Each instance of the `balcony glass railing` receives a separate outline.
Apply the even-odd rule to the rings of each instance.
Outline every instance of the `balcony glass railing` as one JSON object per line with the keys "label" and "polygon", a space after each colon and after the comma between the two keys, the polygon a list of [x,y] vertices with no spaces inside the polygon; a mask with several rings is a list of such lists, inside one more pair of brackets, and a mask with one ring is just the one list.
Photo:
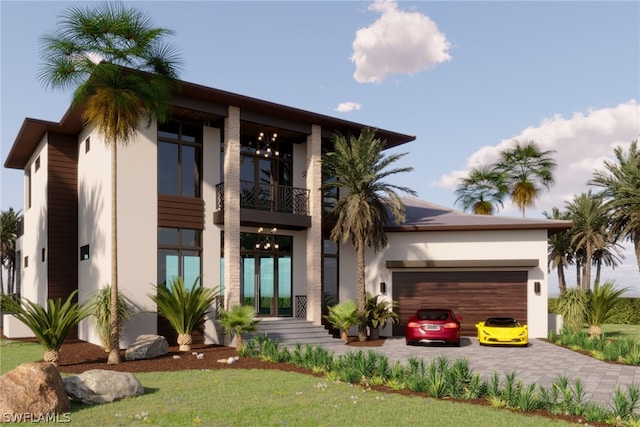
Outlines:
{"label": "balcony glass railing", "polygon": [[[240,208],[261,210],[284,213],[290,213],[300,215],[308,215],[308,207],[309,189],[247,181],[240,181]],[[224,210],[224,183],[221,183],[216,186],[216,206],[218,210]]]}

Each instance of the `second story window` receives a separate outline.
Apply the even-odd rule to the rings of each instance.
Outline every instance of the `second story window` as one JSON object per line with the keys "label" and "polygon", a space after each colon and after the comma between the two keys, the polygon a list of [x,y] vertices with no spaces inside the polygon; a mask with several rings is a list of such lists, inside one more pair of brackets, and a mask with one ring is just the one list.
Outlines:
{"label": "second story window", "polygon": [[172,121],[158,126],[158,194],[200,198],[201,196],[202,154],[202,126],[178,121]]}

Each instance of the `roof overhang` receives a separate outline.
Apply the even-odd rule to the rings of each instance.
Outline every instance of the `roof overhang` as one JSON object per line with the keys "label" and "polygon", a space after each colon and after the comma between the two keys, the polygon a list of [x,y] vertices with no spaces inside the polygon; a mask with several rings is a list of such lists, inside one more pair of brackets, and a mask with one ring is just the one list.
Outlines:
{"label": "roof overhang", "polygon": [[494,231],[517,230],[547,230],[549,235],[552,235],[570,229],[573,225],[572,221],[550,221],[536,222],[479,224],[480,223],[464,224],[448,224],[410,225],[388,226],[383,229],[387,232],[414,232],[419,231],[424,232],[457,231]]}
{"label": "roof overhang", "polygon": [[[287,106],[192,83],[181,81],[179,93],[175,95],[176,107],[183,108],[185,99],[198,110],[205,108],[213,111],[204,111],[208,114],[215,114],[226,113],[226,108],[221,110],[220,106],[233,106],[252,111],[264,116],[296,122],[301,122],[321,126],[324,138],[331,138],[336,131],[346,134],[358,135],[363,128],[377,128],[377,137],[385,141],[387,148],[393,147],[415,140],[415,136],[398,133],[368,125],[348,121]],[[23,124],[14,142],[5,162],[4,167],[15,169],[23,169],[45,133],[54,132],[68,135],[79,134],[82,129],[82,108],[70,108],[59,123],[28,118],[24,120]]]}
{"label": "roof overhang", "polygon": [[481,259],[479,260],[390,260],[386,261],[386,267],[390,269],[404,269],[441,268],[530,268],[539,266],[539,259]]}

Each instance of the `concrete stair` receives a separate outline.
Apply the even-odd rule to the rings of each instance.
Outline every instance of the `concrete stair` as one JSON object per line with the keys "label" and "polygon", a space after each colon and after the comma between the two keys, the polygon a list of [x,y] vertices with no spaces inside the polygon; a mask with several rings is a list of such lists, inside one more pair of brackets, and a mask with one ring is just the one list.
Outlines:
{"label": "concrete stair", "polygon": [[243,334],[243,339],[247,341],[255,336],[259,334],[266,334],[269,339],[276,340],[283,346],[292,346],[298,343],[316,345],[342,343],[342,341],[333,337],[323,325],[315,325],[311,322],[305,319],[295,318],[261,318],[258,326],[258,330],[254,332]]}

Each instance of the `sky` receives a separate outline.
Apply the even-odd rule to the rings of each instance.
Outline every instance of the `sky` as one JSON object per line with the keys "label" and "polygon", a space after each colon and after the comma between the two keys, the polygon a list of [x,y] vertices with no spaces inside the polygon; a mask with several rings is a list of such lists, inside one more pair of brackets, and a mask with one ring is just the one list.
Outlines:
{"label": "sky", "polygon": [[[170,40],[181,54],[183,80],[318,113],[415,136],[415,140],[392,151],[406,154],[396,166],[413,166],[413,172],[395,176],[389,182],[413,188],[421,199],[459,210],[454,192],[460,179],[471,168],[493,163],[499,151],[518,141],[534,140],[543,150],[553,150],[556,163],[555,184],[537,200],[535,208],[527,211],[527,217],[540,217],[554,207],[563,208],[574,196],[592,189],[586,183],[606,159],[614,160],[614,147],[627,148],[640,134],[640,1],[449,1],[141,1],[125,3],[147,13],[155,25],[173,30]],[[3,163],[25,117],[59,122],[69,105],[72,93],[49,90],[36,78],[40,68],[39,36],[54,29],[60,15],[71,6],[92,6],[96,2],[0,1],[0,117],[1,154]],[[630,245],[624,248],[622,265],[602,275],[640,296],[640,274]],[[22,209],[22,172],[1,168],[1,209]],[[498,215],[520,216],[518,209],[507,200]],[[553,294],[554,271],[549,276]]]}

